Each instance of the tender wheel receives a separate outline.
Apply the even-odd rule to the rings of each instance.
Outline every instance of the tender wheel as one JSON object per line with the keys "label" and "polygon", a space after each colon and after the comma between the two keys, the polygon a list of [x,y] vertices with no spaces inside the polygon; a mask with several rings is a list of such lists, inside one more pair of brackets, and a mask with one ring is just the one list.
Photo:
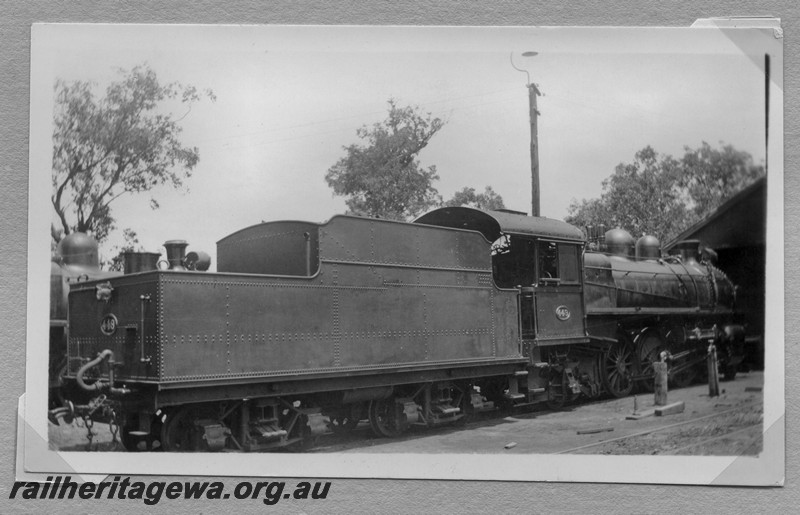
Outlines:
{"label": "tender wheel", "polygon": [[658,331],[651,329],[639,335],[636,340],[636,354],[638,362],[638,375],[648,376],[639,382],[639,388],[650,393],[654,390],[654,370],[653,363],[660,361],[660,354],[665,347],[664,341]]}
{"label": "tender wheel", "polygon": [[503,380],[493,379],[482,384],[480,388],[481,394],[489,401],[493,402],[495,407],[502,410],[510,408],[511,404],[505,396],[507,385],[506,381]]}
{"label": "tender wheel", "polygon": [[120,439],[122,444],[127,451],[132,452],[162,450],[161,443],[162,424],[159,416],[153,416],[151,422],[151,429],[149,434],[145,434],[139,430],[138,415],[127,421],[120,431]]}
{"label": "tender wheel", "polygon": [[329,428],[336,434],[346,434],[356,428],[362,417],[362,412],[363,410],[361,404],[351,404],[353,405],[346,406],[337,414],[329,417]]}
{"label": "tender wheel", "polygon": [[458,406],[460,409],[460,417],[453,423],[457,426],[463,426],[475,416],[475,411],[472,402],[471,396],[475,391],[474,387],[471,385],[465,385],[463,389],[458,388],[458,393],[460,396]]}
{"label": "tender wheel", "polygon": [[308,425],[308,417],[304,415],[301,415],[293,432],[292,433],[292,437],[301,437],[300,441],[290,446],[289,450],[296,452],[305,452],[313,448],[317,443],[318,437],[312,435],[311,429]]}
{"label": "tender wheel", "polygon": [[167,412],[161,431],[161,446],[165,451],[172,452],[191,452],[203,450],[202,443],[201,430],[195,423],[197,420],[205,418],[213,418],[213,414],[206,410],[200,408],[183,406]]}
{"label": "tender wheel", "polygon": [[369,419],[372,430],[376,435],[386,437],[393,438],[399,436],[405,430],[402,418],[403,415],[400,410],[393,397],[387,399],[374,400],[370,402],[369,413]]}
{"label": "tender wheel", "polygon": [[630,394],[634,385],[632,378],[635,370],[634,355],[632,346],[627,339],[621,337],[617,342],[611,345],[601,358],[601,380],[606,391],[612,396],[616,398],[624,397]]}
{"label": "tender wheel", "polygon": [[190,409],[182,407],[167,413],[165,422],[162,427],[161,436],[162,445],[165,451],[172,452],[184,452],[196,450],[192,444],[193,421],[193,417]]}
{"label": "tender wheel", "polygon": [[138,430],[138,426],[123,426],[120,431],[120,441],[127,452],[137,452],[147,450],[147,434],[141,434]]}
{"label": "tender wheel", "polygon": [[127,427],[123,427],[120,432],[120,440],[122,445],[126,451],[131,452],[137,452],[141,450],[139,444],[143,440],[138,436],[131,434],[132,429]]}

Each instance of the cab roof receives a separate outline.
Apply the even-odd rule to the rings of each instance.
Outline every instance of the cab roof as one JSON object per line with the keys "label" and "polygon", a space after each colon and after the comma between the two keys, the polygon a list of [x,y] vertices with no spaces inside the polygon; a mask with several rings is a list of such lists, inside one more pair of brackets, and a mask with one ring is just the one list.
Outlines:
{"label": "cab roof", "polygon": [[585,241],[581,230],[563,221],[542,217],[534,217],[521,214],[499,211],[488,211],[467,207],[442,207],[429,212],[417,218],[414,223],[444,227],[456,228],[479,231],[490,241],[496,241],[502,234],[530,236],[580,242]]}

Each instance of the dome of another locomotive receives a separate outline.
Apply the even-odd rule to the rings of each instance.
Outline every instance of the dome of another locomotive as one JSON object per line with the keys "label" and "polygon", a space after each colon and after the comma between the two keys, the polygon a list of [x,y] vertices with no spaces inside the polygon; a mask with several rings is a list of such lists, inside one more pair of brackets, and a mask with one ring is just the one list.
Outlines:
{"label": "dome of another locomotive", "polygon": [[59,242],[57,252],[63,259],[64,265],[72,265],[87,266],[95,268],[99,267],[99,246],[96,240],[90,236],[84,233],[77,232],[68,235]]}
{"label": "dome of another locomotive", "polygon": [[616,228],[610,230],[605,233],[605,242],[608,252],[613,255],[626,257],[630,257],[634,244],[634,239],[628,232],[620,228]]}
{"label": "dome of another locomotive", "polygon": [[655,236],[649,235],[645,235],[638,239],[635,246],[636,258],[640,260],[655,260],[661,257],[660,242]]}

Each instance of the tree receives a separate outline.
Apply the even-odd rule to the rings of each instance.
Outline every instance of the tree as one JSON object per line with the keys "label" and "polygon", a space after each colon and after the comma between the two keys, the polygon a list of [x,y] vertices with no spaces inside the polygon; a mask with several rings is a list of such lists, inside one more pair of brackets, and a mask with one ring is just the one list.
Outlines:
{"label": "tree", "polygon": [[729,198],[763,174],[763,167],[754,166],[750,155],[727,146],[717,151],[704,142],[699,149],[685,148],[685,156],[679,161],[668,155],[660,156],[649,146],[637,152],[633,163],[616,165],[615,173],[602,182],[603,191],[599,199],[572,201],[565,221],[580,227],[602,223],[609,227],[622,227],[636,237],[646,234],[654,235],[663,242],[669,241],[681,232],[713,211]]}
{"label": "tree", "polygon": [[418,107],[399,107],[394,99],[389,99],[388,118],[369,127],[363,126],[357,130],[357,136],[365,142],[344,147],[346,155],[327,171],[325,179],[336,195],[346,197],[346,204],[353,213],[396,220],[407,220],[441,203],[441,198],[432,183],[439,178],[434,165],[424,169],[416,158],[428,144],[431,139],[445,124],[442,120],[420,112]]}
{"label": "tree", "polygon": [[702,219],[735,194],[765,174],[764,166],[756,166],[751,155],[746,152],[736,150],[730,145],[725,145],[720,150],[712,148],[708,143],[703,142],[700,148],[695,149],[685,148],[686,152],[681,162],[683,172],[677,184],[686,191],[691,201],[692,209],[697,219]]}
{"label": "tree", "polygon": [[502,197],[495,192],[490,186],[486,186],[484,193],[476,193],[474,188],[466,187],[455,193],[453,197],[442,205],[450,207],[464,206],[478,208],[476,209],[491,210],[504,209],[505,207]]}
{"label": "tree", "polygon": [[632,163],[620,163],[613,174],[602,182],[603,192],[600,199],[577,201],[573,200],[568,211],[567,222],[580,226],[604,223],[610,227],[622,227],[635,236],[646,234],[654,235],[663,241],[681,231],[688,212],[681,192],[677,185],[677,180],[680,174],[679,162],[670,156],[660,156],[649,146],[637,152]]}
{"label": "tree", "polygon": [[[91,232],[98,241],[103,241],[115,226],[110,204],[123,194],[144,192],[165,184],[179,189],[199,160],[198,148],[184,147],[179,140],[182,129],[172,114],[164,114],[158,109],[163,102],[178,101],[190,110],[193,103],[206,96],[215,101],[213,91],[198,92],[196,88],[175,83],[161,84],[152,70],[144,64],[127,72],[120,70],[123,78],[110,84],[102,98],[95,98],[92,83],[85,81],[66,82],[60,79],[56,80],[53,146],[52,202],[58,222],[54,222],[51,233],[56,242],[62,235],[77,231]],[[158,203],[151,198],[151,208],[158,208]]]}

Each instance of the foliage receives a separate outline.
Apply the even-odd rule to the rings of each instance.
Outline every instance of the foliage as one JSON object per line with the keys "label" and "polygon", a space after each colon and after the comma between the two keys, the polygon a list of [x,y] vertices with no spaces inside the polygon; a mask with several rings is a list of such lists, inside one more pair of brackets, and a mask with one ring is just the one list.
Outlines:
{"label": "foliage", "polygon": [[603,181],[603,192],[600,199],[577,201],[573,200],[569,208],[568,222],[580,227],[603,222],[610,227],[622,227],[634,235],[651,234],[662,240],[681,231],[687,212],[682,193],[676,184],[680,171],[679,162],[669,156],[660,156],[649,146],[636,153],[634,161],[628,164],[620,163],[616,168],[614,174]]}
{"label": "foliage", "polygon": [[713,148],[704,141],[701,147],[696,149],[687,149],[681,163],[684,172],[678,180],[678,186],[686,190],[696,219],[702,219],[732,196],[765,174],[764,167],[755,164],[751,155],[746,152],[736,150],[730,145],[725,145],[719,150]]}
{"label": "foliage", "polygon": [[[127,72],[120,69],[121,79],[110,84],[102,98],[95,98],[92,83],[85,81],[66,82],[60,79],[56,81],[53,144],[52,202],[58,222],[52,225],[53,240],[75,231],[91,232],[98,241],[103,241],[115,226],[110,204],[123,194],[144,192],[165,184],[179,189],[199,160],[198,149],[184,147],[179,140],[181,128],[171,114],[163,114],[158,107],[163,103],[173,101],[182,103],[187,110],[204,95],[215,101],[214,93],[208,90],[201,94],[194,86],[184,86],[178,83],[160,84],[153,69],[140,65]],[[158,208],[157,202],[151,198],[151,208]]]}
{"label": "foliage", "polygon": [[479,209],[488,210],[504,209],[505,207],[502,197],[495,192],[490,186],[486,186],[484,193],[476,193],[474,188],[466,187],[454,194],[452,198],[442,205],[448,207],[465,206]]}
{"label": "foliage", "polygon": [[357,135],[364,143],[344,147],[346,155],[327,171],[325,179],[336,195],[346,197],[346,204],[353,213],[389,219],[404,220],[417,215],[439,204],[442,200],[432,183],[439,178],[434,165],[424,169],[417,160],[418,155],[428,144],[431,139],[445,124],[442,120],[420,112],[418,107],[399,107],[394,99],[389,99],[388,118],[369,127],[363,126],[357,130]]}
{"label": "foliage", "polygon": [[602,223],[609,227],[622,227],[636,237],[646,234],[654,235],[663,242],[667,242],[717,208],[732,196],[764,173],[763,167],[756,166],[748,153],[736,150],[729,145],[717,151],[704,142],[699,149],[686,148],[684,157],[679,161],[668,155],[660,156],[649,146],[637,152],[632,163],[620,163],[613,174],[602,182],[603,191],[599,199],[572,201],[566,221],[580,227]]}

